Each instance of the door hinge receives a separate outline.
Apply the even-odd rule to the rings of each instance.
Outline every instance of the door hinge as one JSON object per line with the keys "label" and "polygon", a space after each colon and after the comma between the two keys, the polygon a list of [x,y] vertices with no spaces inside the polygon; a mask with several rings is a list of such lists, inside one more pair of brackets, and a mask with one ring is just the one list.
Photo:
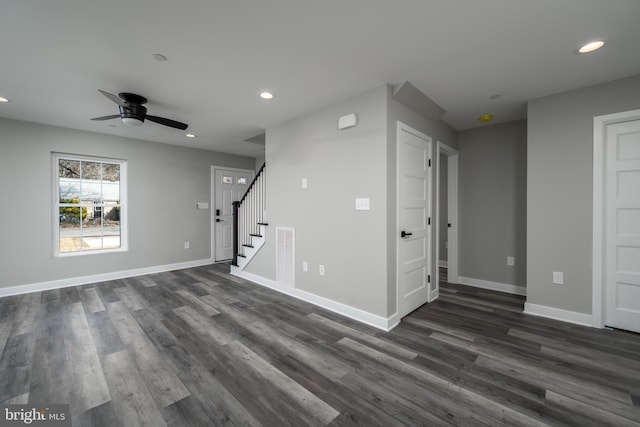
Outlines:
{"label": "door hinge", "polygon": [[431,159],[429,159],[428,162],[428,166],[431,167]]}
{"label": "door hinge", "polygon": [[431,219],[429,216],[428,221],[428,225],[431,225]]}
{"label": "door hinge", "polygon": [[431,277],[432,276],[428,275],[428,283],[431,283]]}

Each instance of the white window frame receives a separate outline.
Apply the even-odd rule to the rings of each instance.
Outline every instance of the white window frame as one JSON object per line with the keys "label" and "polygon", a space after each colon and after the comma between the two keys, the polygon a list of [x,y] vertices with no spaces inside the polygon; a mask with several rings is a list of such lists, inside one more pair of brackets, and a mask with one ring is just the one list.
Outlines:
{"label": "white window frame", "polygon": [[[128,210],[127,195],[127,160],[83,155],[62,153],[53,152],[51,157],[52,195],[52,217],[52,249],[54,258],[102,254],[128,251],[128,227],[127,214]],[[60,252],[59,203],[60,198],[59,189],[59,182],[58,171],[60,159],[81,161],[86,162],[100,162],[120,165],[120,179],[119,183],[120,199],[120,247],[114,248]]]}

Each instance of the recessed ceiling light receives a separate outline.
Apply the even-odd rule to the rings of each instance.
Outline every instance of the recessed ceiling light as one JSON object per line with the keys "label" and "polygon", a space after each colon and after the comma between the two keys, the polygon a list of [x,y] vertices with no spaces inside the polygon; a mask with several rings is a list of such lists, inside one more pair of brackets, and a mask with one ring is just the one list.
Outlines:
{"label": "recessed ceiling light", "polygon": [[604,44],[604,41],[600,40],[596,40],[588,43],[583,46],[579,48],[577,52],[581,54],[592,52],[596,50],[601,48]]}
{"label": "recessed ceiling light", "polygon": [[187,137],[190,138],[196,138],[196,135],[194,134],[189,133],[184,135]]}
{"label": "recessed ceiling light", "polygon": [[274,96],[271,92],[265,91],[264,91],[259,94],[259,96],[260,98],[266,100],[270,100],[274,98]]}
{"label": "recessed ceiling light", "polygon": [[0,103],[8,103],[9,101],[8,99],[1,97],[0,98]]}
{"label": "recessed ceiling light", "polygon": [[481,116],[477,119],[481,122],[488,122],[492,120],[493,119],[493,115],[491,114],[486,114]]}
{"label": "recessed ceiling light", "polygon": [[167,57],[165,55],[158,53],[157,53],[153,55],[153,58],[157,60],[158,61],[162,62],[167,61]]}

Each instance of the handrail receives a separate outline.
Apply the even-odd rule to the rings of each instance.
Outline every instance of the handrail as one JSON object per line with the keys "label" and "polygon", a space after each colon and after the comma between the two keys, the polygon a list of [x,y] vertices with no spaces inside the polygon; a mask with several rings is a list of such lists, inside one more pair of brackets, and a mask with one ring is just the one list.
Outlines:
{"label": "handrail", "polygon": [[239,202],[240,206],[242,204],[249,193],[253,187],[257,179],[259,178],[263,171],[266,165],[266,161],[259,170],[258,172],[250,184],[247,190]]}

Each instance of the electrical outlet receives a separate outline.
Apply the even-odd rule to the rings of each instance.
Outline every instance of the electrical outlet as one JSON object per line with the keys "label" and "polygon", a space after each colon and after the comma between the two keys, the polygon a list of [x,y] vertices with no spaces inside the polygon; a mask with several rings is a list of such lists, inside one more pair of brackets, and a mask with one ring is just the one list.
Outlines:
{"label": "electrical outlet", "polygon": [[563,285],[564,283],[563,276],[563,272],[553,272],[553,282],[554,284]]}
{"label": "electrical outlet", "polygon": [[186,241],[185,243],[184,241],[184,249],[190,249],[190,242]]}
{"label": "electrical outlet", "polygon": [[323,265],[319,265],[319,274],[320,276],[324,276],[325,274],[325,266]]}
{"label": "electrical outlet", "polygon": [[515,258],[512,256],[508,256],[507,259],[507,265],[510,266],[514,266],[515,264]]}
{"label": "electrical outlet", "polygon": [[302,266],[303,272],[308,272],[308,263],[307,261],[303,261]]}

